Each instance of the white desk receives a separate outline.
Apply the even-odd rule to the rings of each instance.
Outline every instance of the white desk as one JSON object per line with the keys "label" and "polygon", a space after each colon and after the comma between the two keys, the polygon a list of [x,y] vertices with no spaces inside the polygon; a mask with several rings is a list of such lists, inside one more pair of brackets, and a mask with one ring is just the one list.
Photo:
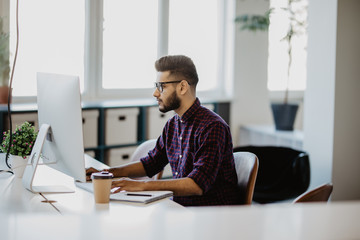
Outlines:
{"label": "white desk", "polygon": [[42,196],[38,194],[34,194],[26,190],[22,185],[21,179],[15,177],[7,173],[0,173],[0,213],[12,213],[10,214],[18,213],[37,213],[41,212],[52,213],[56,213],[54,208],[49,204],[41,202],[45,200]]}
{"label": "white desk", "polygon": [[43,240],[47,239],[56,240],[83,240],[102,239],[106,240],[119,239],[154,239],[158,240],[179,239],[183,240],[202,239],[272,239],[280,240],[285,239],[317,239],[360,239],[360,201],[323,204],[275,204],[229,207],[211,207],[185,208],[168,199],[146,205],[117,202],[112,201],[108,204],[95,204],[91,193],[78,188],[75,193],[61,194],[45,194],[44,196],[50,200],[55,200],[54,206],[59,210],[61,214],[48,203],[42,203],[43,197],[38,194],[34,194],[23,188],[21,181],[13,176],[0,174],[0,239],[9,240]]}
{"label": "white desk", "polygon": [[171,200],[168,198],[148,204],[132,203],[117,201],[112,201],[108,204],[95,204],[93,194],[77,187],[75,193],[53,194],[43,194],[48,200],[55,201],[53,204],[62,214],[90,214],[97,213],[104,214],[123,215],[124,212],[149,211],[157,211],[160,209],[171,209],[176,208],[185,209],[184,207]]}
{"label": "white desk", "polygon": [[214,239],[257,239],[296,240],[301,239],[308,240],[314,239],[318,240],[341,239],[360,239],[360,202],[345,203],[294,205],[272,204],[265,206],[223,207],[179,209],[162,209],[141,208],[136,209],[124,208],[121,213],[113,214],[65,214],[61,216],[52,214],[0,214],[0,231],[4,240],[17,240],[24,239],[28,240],[57,239],[79,240],[100,239],[108,240],[117,239],[142,239],[171,240]]}
{"label": "white desk", "polygon": [[[112,213],[116,214],[125,211],[137,211],[143,209],[148,209],[145,211],[153,211],[159,209],[176,208],[180,208],[184,209],[184,207],[174,202],[168,198],[148,204],[143,204],[129,203],[117,201],[111,201],[110,204],[95,204],[93,194],[82,189],[75,187],[72,178],[64,176],[57,176],[58,172],[52,169],[46,169],[46,166],[38,166],[38,172],[34,182],[41,182],[43,178],[47,178],[45,182],[49,182],[55,184],[63,184],[67,186],[75,188],[75,193],[67,193],[41,194],[33,193],[24,188],[22,184],[22,179],[8,173],[0,173],[0,213],[55,213],[59,214],[59,212],[63,214],[69,213],[74,214]],[[85,162],[86,167],[92,166],[99,169],[107,167],[100,162],[87,159],[86,164]],[[5,164],[0,161],[0,168],[5,170]],[[42,202],[45,200],[50,200],[51,204],[47,202]]]}

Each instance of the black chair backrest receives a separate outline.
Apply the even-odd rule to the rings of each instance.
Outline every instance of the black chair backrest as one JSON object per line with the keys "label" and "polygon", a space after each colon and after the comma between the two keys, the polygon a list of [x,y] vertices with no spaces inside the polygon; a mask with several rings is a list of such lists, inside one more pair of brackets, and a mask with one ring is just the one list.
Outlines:
{"label": "black chair backrest", "polygon": [[233,152],[245,151],[254,153],[259,158],[259,167],[254,192],[253,200],[260,203],[267,203],[284,200],[297,197],[308,189],[310,182],[310,170],[309,157],[306,152],[300,151],[285,147],[269,146],[243,146],[241,147],[235,147]]}

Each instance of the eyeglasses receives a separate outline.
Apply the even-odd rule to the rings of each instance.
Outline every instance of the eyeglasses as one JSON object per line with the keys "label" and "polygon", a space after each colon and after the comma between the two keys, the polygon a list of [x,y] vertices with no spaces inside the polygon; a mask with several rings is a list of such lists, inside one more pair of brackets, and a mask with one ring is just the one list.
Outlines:
{"label": "eyeglasses", "polygon": [[154,83],[156,88],[157,88],[160,93],[164,92],[163,91],[163,85],[171,83],[179,83],[183,80],[178,80],[176,81],[160,82],[156,82]]}

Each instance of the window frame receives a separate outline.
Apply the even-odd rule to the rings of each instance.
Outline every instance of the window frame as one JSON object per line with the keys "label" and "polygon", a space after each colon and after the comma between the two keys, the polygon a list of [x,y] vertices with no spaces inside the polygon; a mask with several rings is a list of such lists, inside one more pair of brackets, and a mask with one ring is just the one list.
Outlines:
{"label": "window frame", "polygon": [[[103,9],[103,0],[85,0],[85,9],[84,64],[84,90],[82,94],[82,99],[86,101],[98,100],[121,99],[131,99],[152,98],[154,88],[118,89],[102,89],[102,63]],[[220,12],[220,21],[217,27],[219,28],[219,44],[218,48],[220,65],[217,72],[217,87],[211,90],[205,91],[198,91],[197,96],[201,98],[219,100],[232,98],[233,74],[233,54],[234,44],[233,37],[235,29],[232,23],[235,15],[235,1],[231,0],[217,0]],[[158,27],[159,27],[157,53],[158,57],[166,55],[168,50],[168,35],[169,5],[171,0],[158,0],[159,4]],[[13,98],[13,103],[36,102],[36,96],[18,96]],[[9,4],[9,0],[1,0],[5,4]]]}
{"label": "window frame", "polygon": [[[103,0],[97,1],[86,1],[86,38],[86,51],[89,55],[84,57],[88,61],[85,65],[85,87],[83,95],[85,99],[110,99],[114,98],[121,99],[129,99],[147,98],[152,98],[154,88],[118,89],[103,89],[101,80],[102,78],[102,30],[103,8]],[[232,76],[229,72],[228,64],[230,63],[229,59],[232,54],[233,48],[226,46],[232,42],[227,39],[231,36],[232,28],[227,27],[227,20],[231,14],[229,6],[231,2],[227,0],[223,1],[218,0],[218,4],[220,13],[220,21],[218,25],[219,31],[221,31],[218,48],[221,65],[217,72],[217,87],[211,90],[205,91],[198,91],[198,96],[203,98],[222,99],[229,97],[230,89],[228,82],[230,81],[227,76]],[[158,57],[166,55],[168,51],[168,46],[169,8],[170,0],[159,0],[158,21],[158,40],[157,53]]]}
{"label": "window frame", "polygon": [[[278,84],[282,86],[275,88],[270,86],[276,84],[269,82],[275,77],[271,77],[268,70],[268,77],[267,88],[272,98],[277,98],[283,94],[287,91],[293,95],[292,98],[297,99],[303,96],[306,89],[306,73],[305,75],[304,81],[301,81],[304,86],[303,88],[295,88],[290,85],[288,86],[288,90],[285,89],[287,88],[286,84]],[[292,49],[293,50],[291,54],[293,59],[292,66],[290,70],[290,83],[294,81],[300,82],[299,78],[295,77],[297,74],[295,74],[294,67],[297,64],[293,62],[296,58],[296,54],[294,50],[299,50],[301,45],[301,44],[293,42],[299,39],[299,35],[298,37],[295,33],[292,40]],[[272,62],[278,61],[278,59],[275,60],[274,56],[269,56],[276,51],[270,51],[271,43],[275,42],[287,48],[287,42],[282,40],[281,38],[284,37],[287,32],[282,36],[278,36],[280,39],[272,39],[270,34],[271,30],[272,32],[271,23],[268,32],[269,44],[268,69],[273,68],[273,66],[269,63]],[[270,21],[272,21],[273,15],[276,14],[278,19],[281,14],[287,14],[287,12],[281,9],[278,5],[270,16]],[[307,55],[307,44],[308,34],[305,26],[304,34],[302,33],[301,37],[304,37],[305,44],[304,49],[305,54]],[[286,59],[285,62],[285,67],[281,67],[281,71],[288,71],[288,64]],[[284,18],[286,18],[286,25],[290,25],[290,20],[288,16]],[[305,73],[307,70],[307,61],[305,56],[305,64],[303,65],[305,68]],[[273,3],[272,2],[277,0],[271,0],[270,7],[274,9]],[[306,3],[308,7],[308,0],[302,0],[302,4]],[[279,68],[275,68],[275,70],[279,70]],[[282,2],[287,3],[285,0]],[[305,14],[307,17],[308,13]],[[286,75],[285,78],[289,76]],[[288,53],[285,54],[288,55]]]}

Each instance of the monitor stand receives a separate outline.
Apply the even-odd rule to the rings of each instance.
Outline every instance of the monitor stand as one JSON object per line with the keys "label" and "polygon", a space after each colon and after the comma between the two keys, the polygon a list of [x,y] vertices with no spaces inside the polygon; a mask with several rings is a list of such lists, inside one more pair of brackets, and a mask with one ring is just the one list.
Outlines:
{"label": "monitor stand", "polygon": [[50,185],[33,185],[35,176],[40,159],[41,152],[47,135],[50,130],[50,125],[46,124],[42,124],[40,129],[32,151],[28,160],[28,162],[24,172],[22,182],[24,187],[34,193],[68,193],[75,192],[74,190],[66,186]]}

